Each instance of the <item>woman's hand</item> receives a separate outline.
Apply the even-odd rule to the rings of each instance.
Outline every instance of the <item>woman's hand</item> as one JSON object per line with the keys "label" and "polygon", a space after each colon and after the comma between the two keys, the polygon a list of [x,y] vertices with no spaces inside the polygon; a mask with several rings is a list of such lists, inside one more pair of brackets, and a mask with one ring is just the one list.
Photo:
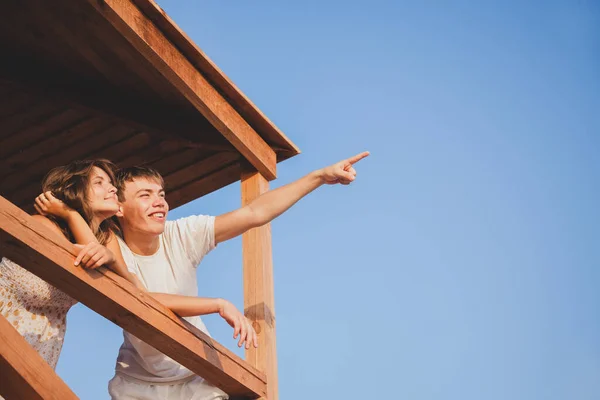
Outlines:
{"label": "woman's hand", "polygon": [[36,197],[34,206],[37,212],[42,215],[46,216],[51,215],[62,219],[67,220],[71,214],[77,212],[68,206],[63,202],[55,197],[50,191],[46,191],[48,192],[43,193]]}
{"label": "woman's hand", "polygon": [[92,242],[84,246],[85,245],[74,244],[77,248],[81,249],[74,263],[75,266],[81,265],[86,268],[95,269],[103,265],[112,265],[116,260],[114,254],[106,247],[96,242]]}
{"label": "woman's hand", "polygon": [[257,335],[250,321],[229,301],[221,299],[219,310],[220,316],[226,320],[228,324],[234,328],[234,339],[236,339],[239,333],[240,337],[238,343],[238,347],[242,347],[245,341],[246,350],[250,348],[251,344],[256,348],[258,347],[258,340]]}

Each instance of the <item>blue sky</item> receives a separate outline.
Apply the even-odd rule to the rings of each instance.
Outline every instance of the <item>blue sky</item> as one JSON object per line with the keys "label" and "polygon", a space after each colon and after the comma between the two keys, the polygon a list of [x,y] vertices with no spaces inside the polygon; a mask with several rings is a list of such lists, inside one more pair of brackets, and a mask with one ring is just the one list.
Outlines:
{"label": "blue sky", "polygon": [[[599,399],[600,391],[600,6],[594,1],[414,2],[388,1],[208,2],[163,0],[158,3],[223,71],[302,149],[302,154],[279,165],[279,177],[271,186],[277,187],[316,169],[367,149],[372,155],[357,165],[358,180],[349,187],[322,187],[272,224],[280,398],[288,400],[385,398],[418,400],[447,399]],[[122,330],[79,304],[69,314],[66,342],[57,371],[82,399],[107,399],[107,381],[112,377]],[[203,261],[197,273],[201,295],[227,298],[243,308],[241,240],[235,239],[221,245]],[[170,219],[192,214],[220,214],[240,206],[239,184],[235,184],[171,212]],[[226,323],[212,316],[205,319],[213,336],[240,355]]]}

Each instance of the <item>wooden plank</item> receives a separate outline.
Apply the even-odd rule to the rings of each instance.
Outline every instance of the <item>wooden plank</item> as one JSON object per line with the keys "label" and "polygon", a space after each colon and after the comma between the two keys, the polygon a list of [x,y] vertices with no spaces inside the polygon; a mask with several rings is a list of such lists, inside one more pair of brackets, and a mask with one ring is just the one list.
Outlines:
{"label": "wooden plank", "polygon": [[74,125],[66,129],[54,133],[34,142],[28,143],[28,146],[21,147],[18,152],[7,157],[4,161],[10,171],[18,171],[34,162],[61,151],[74,144],[82,143],[95,135],[104,131],[111,126],[111,122],[99,117],[89,117],[78,122]]}
{"label": "wooden plank", "polygon": [[95,153],[100,158],[106,158],[118,165],[122,165],[123,161],[136,155],[141,156],[140,162],[142,160],[146,149],[151,148],[156,148],[160,147],[160,141],[156,136],[145,132],[139,132],[134,135],[129,137],[122,141],[114,144]]}
{"label": "wooden plank", "polygon": [[184,185],[192,181],[203,177],[222,168],[222,167],[230,164],[240,158],[239,153],[226,152],[222,152],[213,155],[199,162],[189,165],[170,174],[164,177],[165,181],[166,191],[174,191]]}
{"label": "wooden plank", "polygon": [[127,125],[138,130],[158,135],[168,139],[187,140],[206,149],[231,150],[235,149],[210,123],[194,110],[190,114],[189,110],[154,102],[155,99],[139,98],[117,88],[102,86],[88,82],[81,82],[47,65],[43,65],[34,60],[24,59],[14,63],[8,62],[0,63],[0,75],[11,76],[10,79],[0,77],[0,84],[17,88],[47,102],[62,104],[89,114],[106,117],[117,123]]}
{"label": "wooden plank", "polygon": [[109,271],[90,271],[72,266],[77,249],[64,238],[54,233],[2,197],[0,197],[0,241],[4,255],[61,290],[88,307],[188,368],[231,395],[255,398],[266,395],[266,379],[264,375],[202,332],[181,319],[148,295],[141,293],[129,282]]}
{"label": "wooden plank", "polygon": [[271,146],[275,145],[281,148],[277,153],[277,160],[281,161],[300,153],[299,148],[272,122],[239,89],[179,27],[153,0],[132,0],[183,54],[228,100],[240,114]]}
{"label": "wooden plank", "polygon": [[0,128],[1,136],[3,140],[3,145],[0,149],[1,154],[0,157],[6,156],[9,152],[6,146],[12,143],[4,141],[21,136],[16,134],[33,126],[38,126],[42,124],[46,121],[52,119],[58,112],[62,111],[57,105],[39,102],[33,102],[30,106],[25,108],[20,112],[14,114],[1,119],[0,120]]}
{"label": "wooden plank", "polygon": [[[268,384],[267,391],[269,400],[278,400],[278,381],[276,347],[276,334],[272,259],[271,236],[270,223],[261,227],[250,230],[242,235],[244,286],[244,296],[245,314],[253,323],[254,328],[259,335],[259,348],[251,348],[246,350],[246,361],[260,370],[266,373]],[[252,167],[245,166],[241,175],[242,205],[243,207],[268,190],[269,186],[268,181]]]}
{"label": "wooden plank", "polygon": [[[14,128],[11,135],[2,139],[2,145],[0,148],[0,159],[4,160],[10,154],[16,152],[46,136],[50,136],[80,122],[85,117],[78,111],[67,109],[63,109],[57,113],[54,108],[52,113],[48,112],[43,117],[35,119],[29,119],[20,123],[18,128]],[[0,129],[4,129],[1,123],[0,124]]]}
{"label": "wooden plank", "polygon": [[94,0],[87,1],[105,18],[135,47],[137,51],[149,60],[190,102],[253,166],[269,179],[276,179],[276,155],[270,147],[240,115],[178,50],[162,33],[137,7],[128,0],[105,0],[101,2]]}
{"label": "wooden plank", "polygon": [[70,389],[56,374],[47,362],[42,358],[4,317],[0,315],[0,395],[7,400],[74,400],[79,399]]}
{"label": "wooden plank", "polygon": [[17,190],[31,182],[41,182],[43,178],[50,169],[60,165],[65,165],[76,159],[81,159],[94,158],[93,153],[101,150],[109,145],[122,141],[125,138],[133,135],[136,131],[126,126],[119,125],[115,125],[80,142],[74,144],[48,156],[31,163],[28,165],[11,174],[1,171],[0,172],[5,178],[0,181],[0,187],[3,193]]}
{"label": "wooden plank", "polygon": [[198,198],[213,192],[219,189],[239,180],[241,169],[239,161],[224,167],[217,171],[185,185],[171,192],[167,192],[166,197],[171,209],[178,207]]}
{"label": "wooden plank", "polygon": [[152,166],[158,170],[163,177],[185,167],[200,161],[213,153],[201,150],[203,149],[187,148],[179,152],[163,158],[155,162]]}
{"label": "wooden plank", "polygon": [[129,167],[139,165],[150,165],[166,156],[179,153],[183,149],[181,142],[155,139],[153,143],[145,148],[134,152],[124,158],[117,161],[119,167]]}

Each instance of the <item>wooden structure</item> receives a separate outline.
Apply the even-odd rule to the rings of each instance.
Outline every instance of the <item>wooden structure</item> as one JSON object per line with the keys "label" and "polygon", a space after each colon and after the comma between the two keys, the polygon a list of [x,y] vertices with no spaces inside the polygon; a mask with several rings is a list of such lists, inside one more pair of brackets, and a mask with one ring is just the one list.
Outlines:
{"label": "wooden structure", "polygon": [[[3,22],[0,26],[0,48],[4,57],[0,69],[0,254],[8,257],[229,393],[231,397],[277,399],[277,374],[270,227],[257,228],[243,235],[245,310],[259,334],[260,348],[247,350],[244,361],[111,272],[90,272],[72,267],[75,248],[63,238],[57,237],[31,218],[33,200],[40,191],[40,181],[48,170],[76,159],[105,157],[122,166],[145,164],[155,167],[165,178],[168,200],[172,209],[241,179],[243,205],[268,189],[268,182],[276,178],[276,163],[300,153],[296,146],[269,121],[152,0],[7,0],[2,3]],[[72,399],[77,397],[0,315],[0,394],[7,398]]]}

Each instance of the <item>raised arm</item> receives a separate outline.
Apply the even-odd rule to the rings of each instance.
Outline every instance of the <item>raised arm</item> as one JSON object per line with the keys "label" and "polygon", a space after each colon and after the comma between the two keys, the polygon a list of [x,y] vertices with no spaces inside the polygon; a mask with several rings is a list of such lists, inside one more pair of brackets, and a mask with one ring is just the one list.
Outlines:
{"label": "raised arm", "polygon": [[92,242],[97,242],[97,239],[89,226],[82,216],[75,210],[66,205],[65,203],[58,199],[49,191],[48,191],[36,197],[34,206],[37,212],[43,216],[52,215],[65,221],[74,237],[76,244],[85,245]]}
{"label": "raised arm", "polygon": [[340,184],[347,185],[354,181],[356,177],[354,166],[357,162],[368,156],[369,152],[364,152],[355,156],[309,174],[289,184],[263,194],[247,205],[234,211],[215,217],[215,242],[219,243],[228,240],[241,234],[252,228],[261,226],[271,221],[293,206],[298,201],[319,187],[324,184]]}

